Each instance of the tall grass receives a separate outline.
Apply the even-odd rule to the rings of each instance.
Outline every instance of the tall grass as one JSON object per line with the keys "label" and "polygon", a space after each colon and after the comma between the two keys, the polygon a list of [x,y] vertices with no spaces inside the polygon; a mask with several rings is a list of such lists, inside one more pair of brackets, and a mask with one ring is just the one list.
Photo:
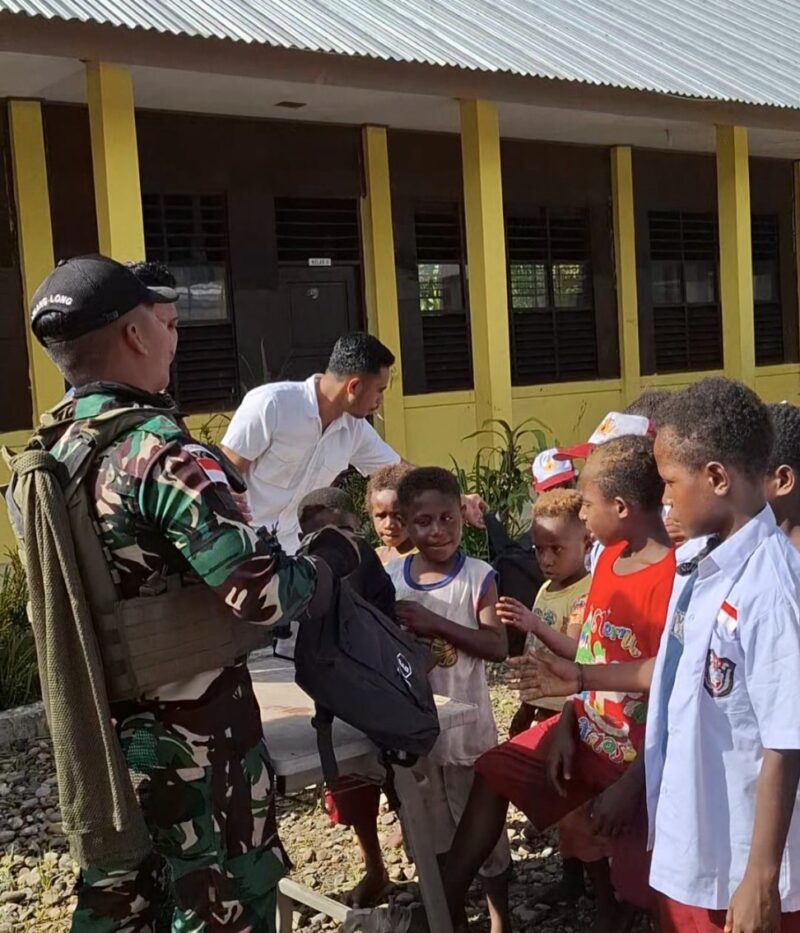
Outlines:
{"label": "tall grass", "polygon": [[0,590],[0,710],[30,703],[40,698],[40,690],[35,645],[32,630],[27,618],[26,607],[28,597],[26,580],[19,556],[15,552],[8,555],[8,563],[1,569]]}

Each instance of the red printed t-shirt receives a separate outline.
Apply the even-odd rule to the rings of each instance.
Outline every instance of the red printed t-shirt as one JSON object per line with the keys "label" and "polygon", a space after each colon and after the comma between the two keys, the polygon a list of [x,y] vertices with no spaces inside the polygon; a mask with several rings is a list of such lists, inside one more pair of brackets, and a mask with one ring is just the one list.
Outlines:
{"label": "red printed t-shirt", "polygon": [[[657,654],[672,591],[676,565],[674,550],[657,563],[632,574],[620,575],[614,572],[614,565],[628,543],[624,542],[605,549],[599,558],[588,594],[583,626],[575,659],[580,664],[606,664],[651,658]],[[586,691],[573,699],[581,739],[603,758],[622,770],[635,758],[644,738],[647,703],[647,695]]]}

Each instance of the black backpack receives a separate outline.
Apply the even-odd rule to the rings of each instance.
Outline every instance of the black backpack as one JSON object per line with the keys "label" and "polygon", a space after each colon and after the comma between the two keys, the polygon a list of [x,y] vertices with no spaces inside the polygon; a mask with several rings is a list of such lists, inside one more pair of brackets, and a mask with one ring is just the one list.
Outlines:
{"label": "black backpack", "polygon": [[386,763],[410,766],[430,752],[439,734],[438,716],[427,674],[428,651],[386,615],[359,595],[345,582],[337,582],[328,612],[321,616],[303,619],[299,627],[294,657],[296,683],[315,701],[316,711],[313,723],[316,728],[321,761],[326,782],[332,786],[338,775],[331,734],[332,720],[337,717],[367,735],[379,748]]}

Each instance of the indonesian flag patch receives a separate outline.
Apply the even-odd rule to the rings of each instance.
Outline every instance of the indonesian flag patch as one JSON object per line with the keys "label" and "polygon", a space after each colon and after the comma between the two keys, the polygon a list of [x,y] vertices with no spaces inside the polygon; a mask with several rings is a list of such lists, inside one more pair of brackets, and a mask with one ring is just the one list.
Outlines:
{"label": "indonesian flag patch", "polygon": [[717,621],[720,626],[724,627],[727,632],[731,634],[735,632],[738,626],[738,611],[729,602],[724,601],[719,612]]}
{"label": "indonesian flag patch", "polygon": [[211,483],[217,484],[230,485],[225,471],[209,450],[201,445],[191,444],[187,444],[184,449],[192,456],[200,470],[204,473]]}

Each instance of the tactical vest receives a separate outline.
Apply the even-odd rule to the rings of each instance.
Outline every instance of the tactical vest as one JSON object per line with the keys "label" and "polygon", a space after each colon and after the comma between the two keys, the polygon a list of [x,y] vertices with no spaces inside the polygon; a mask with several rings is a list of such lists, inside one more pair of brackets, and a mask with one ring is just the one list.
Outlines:
{"label": "tactical vest", "polygon": [[[103,662],[109,702],[137,699],[163,685],[231,664],[251,651],[271,643],[271,631],[265,626],[250,624],[237,619],[229,608],[205,584],[188,574],[175,573],[149,581],[135,598],[120,598],[110,555],[104,548],[96,514],[92,484],[93,467],[110,444],[154,417],[163,416],[177,423],[177,412],[174,408],[133,407],[111,410],[83,421],[75,445],[70,444],[69,455],[60,460],[59,480],[70,518],[71,535]],[[72,403],[66,400],[44,414],[26,449],[51,451],[72,424]],[[9,509],[14,512],[15,456],[6,450],[2,451],[11,470]],[[12,514],[12,524],[21,544],[24,531]],[[223,461],[226,471],[234,469]]]}

